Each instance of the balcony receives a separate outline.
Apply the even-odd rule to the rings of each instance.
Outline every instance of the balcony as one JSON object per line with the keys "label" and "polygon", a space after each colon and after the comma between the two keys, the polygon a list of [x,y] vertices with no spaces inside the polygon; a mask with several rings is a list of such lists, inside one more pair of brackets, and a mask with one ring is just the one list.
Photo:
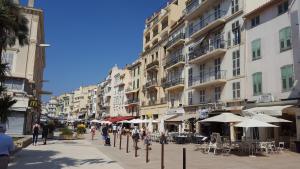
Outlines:
{"label": "balcony", "polygon": [[128,87],[125,91],[125,94],[129,94],[138,92],[139,90],[139,88],[137,88],[133,89],[132,87]]}
{"label": "balcony", "polygon": [[185,33],[180,33],[178,34],[171,39],[169,37],[169,39],[166,45],[167,50],[170,50],[176,47],[184,44],[185,42]]}
{"label": "balcony", "polygon": [[166,69],[170,69],[174,67],[179,67],[177,66],[184,65],[185,63],[185,56],[181,54],[176,56],[168,56],[168,57],[165,64],[164,68]]}
{"label": "balcony", "polygon": [[198,16],[203,14],[207,9],[211,9],[219,0],[191,0],[191,2],[186,5],[186,9],[183,11],[186,20],[191,20],[195,19]]}
{"label": "balcony", "polygon": [[226,71],[224,70],[223,70],[216,72],[212,71],[207,73],[204,73],[198,76],[196,76],[189,80],[188,86],[191,88],[195,89],[200,88],[204,88],[208,86],[215,85],[220,85],[226,83]]}
{"label": "balcony", "polygon": [[146,82],[145,87],[146,89],[151,88],[158,86],[158,83],[156,79],[155,80],[151,80],[147,81],[147,84]]}
{"label": "balcony", "polygon": [[217,11],[213,14],[212,14],[201,20],[196,24],[190,27],[189,28],[189,34],[191,39],[195,39],[207,33],[217,27],[225,23],[226,22],[224,17],[226,14],[226,12],[221,10],[220,10],[218,11]]}
{"label": "balcony", "polygon": [[224,38],[218,38],[214,40],[209,42],[210,43],[203,43],[197,44],[189,54],[189,63],[193,63],[193,64],[201,62],[205,60],[210,59],[221,56],[224,56],[227,50],[225,47],[226,42],[222,39]]}
{"label": "balcony", "polygon": [[167,102],[165,98],[161,98],[160,100],[149,100],[147,106],[153,106],[162,104],[166,104]]}
{"label": "balcony", "polygon": [[148,71],[150,70],[154,70],[152,69],[156,70],[159,66],[159,62],[160,61],[156,60],[152,62],[147,65],[146,68]]}
{"label": "balcony", "polygon": [[179,89],[183,89],[184,87],[184,78],[173,78],[175,79],[171,79],[165,82],[164,82],[163,86],[167,91]]}
{"label": "balcony", "polygon": [[128,107],[136,105],[139,105],[139,99],[130,99],[125,102],[125,106]]}

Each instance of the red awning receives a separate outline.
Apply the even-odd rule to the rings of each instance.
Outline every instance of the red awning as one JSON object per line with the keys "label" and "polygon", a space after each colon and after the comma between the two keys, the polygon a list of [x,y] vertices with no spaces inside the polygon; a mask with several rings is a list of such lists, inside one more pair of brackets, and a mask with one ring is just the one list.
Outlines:
{"label": "red awning", "polygon": [[130,120],[136,118],[135,116],[121,116],[117,117],[111,117],[106,120],[109,121],[113,123],[114,123],[125,120]]}

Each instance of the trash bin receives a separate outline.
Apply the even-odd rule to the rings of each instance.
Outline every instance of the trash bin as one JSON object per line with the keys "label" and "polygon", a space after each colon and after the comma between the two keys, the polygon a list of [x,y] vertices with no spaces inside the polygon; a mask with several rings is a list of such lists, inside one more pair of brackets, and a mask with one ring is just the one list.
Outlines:
{"label": "trash bin", "polygon": [[299,153],[300,153],[300,141],[295,141],[296,148],[296,152]]}

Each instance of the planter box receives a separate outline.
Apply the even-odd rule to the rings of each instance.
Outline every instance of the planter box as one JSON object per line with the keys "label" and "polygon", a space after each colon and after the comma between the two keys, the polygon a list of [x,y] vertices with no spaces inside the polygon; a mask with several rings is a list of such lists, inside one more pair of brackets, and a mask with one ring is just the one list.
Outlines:
{"label": "planter box", "polygon": [[61,135],[58,137],[62,140],[74,140],[74,139],[73,135]]}
{"label": "planter box", "polygon": [[84,135],[82,134],[77,134],[74,136],[78,139],[84,139]]}

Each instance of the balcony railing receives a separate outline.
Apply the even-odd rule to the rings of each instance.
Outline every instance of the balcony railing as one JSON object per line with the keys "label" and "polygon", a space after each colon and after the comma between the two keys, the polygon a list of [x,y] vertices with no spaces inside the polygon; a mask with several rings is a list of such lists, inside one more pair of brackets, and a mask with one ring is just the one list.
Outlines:
{"label": "balcony railing", "polygon": [[197,86],[205,83],[214,81],[219,80],[225,80],[226,78],[226,72],[225,70],[221,70],[219,71],[215,71],[217,72],[213,71],[209,72],[200,74],[200,75],[192,77],[192,79],[189,79],[188,87],[193,86]]}
{"label": "balcony railing", "polygon": [[175,78],[177,79],[172,79],[165,82],[164,83],[163,87],[166,88],[167,88],[179,85],[184,85],[184,78]]}
{"label": "balcony railing", "polygon": [[198,1],[200,0],[192,0],[186,7],[184,11],[182,12],[186,15],[188,15],[196,10],[201,4],[202,3]]}
{"label": "balcony railing", "polygon": [[126,101],[125,104],[135,104],[139,103],[139,99],[130,99]]}
{"label": "balcony railing", "polygon": [[147,83],[145,85],[146,88],[153,86],[157,86],[158,84],[157,80],[155,79],[156,80],[151,80],[147,81]]}
{"label": "balcony railing", "polygon": [[226,44],[222,36],[213,40],[208,43],[203,43],[197,44],[189,54],[189,61],[190,61],[201,56],[218,49],[224,49]]}
{"label": "balcony railing", "polygon": [[170,38],[166,45],[166,48],[168,48],[174,44],[178,41],[182,39],[185,39],[185,33],[180,33],[176,35],[176,36],[171,39]]}
{"label": "balcony railing", "polygon": [[146,68],[149,69],[155,66],[159,66],[159,62],[160,61],[156,60],[152,62],[147,65]]}
{"label": "balcony railing", "polygon": [[190,36],[197,32],[198,31],[202,29],[209,24],[221,18],[226,15],[226,11],[220,10],[216,11],[214,13],[199,21],[200,22],[194,25],[189,27],[189,34]]}
{"label": "balcony railing", "polygon": [[168,68],[180,62],[185,62],[185,56],[181,54],[178,55],[176,56],[177,55],[173,56],[168,56],[168,59],[167,59],[165,64],[165,68]]}

